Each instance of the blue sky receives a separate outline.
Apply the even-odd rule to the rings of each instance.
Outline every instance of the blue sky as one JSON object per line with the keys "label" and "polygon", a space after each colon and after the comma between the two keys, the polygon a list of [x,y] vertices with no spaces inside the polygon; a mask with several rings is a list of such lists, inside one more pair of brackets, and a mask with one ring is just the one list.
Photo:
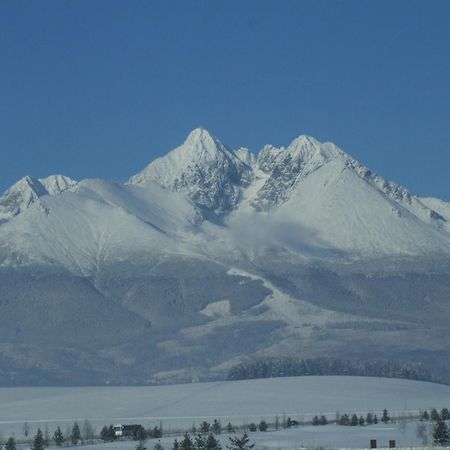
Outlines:
{"label": "blue sky", "polygon": [[191,129],[202,125],[230,146],[246,146],[256,152],[265,144],[286,145],[299,134],[310,134],[320,140],[330,140],[379,173],[402,184],[416,193],[450,199],[450,56],[450,1],[337,1],[288,1],[284,0],[174,1],[38,1],[4,0],[0,3],[0,192],[27,173],[40,177],[59,172],[75,178],[100,177],[122,181],[140,170],[153,159],[182,142]]}

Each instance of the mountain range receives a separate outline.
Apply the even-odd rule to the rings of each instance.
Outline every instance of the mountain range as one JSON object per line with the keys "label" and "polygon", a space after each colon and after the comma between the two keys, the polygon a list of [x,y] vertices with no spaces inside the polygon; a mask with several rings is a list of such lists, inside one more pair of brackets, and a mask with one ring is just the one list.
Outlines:
{"label": "mountain range", "polygon": [[438,373],[450,369],[450,204],[438,199],[418,196],[378,175],[330,142],[321,143],[309,136],[299,136],[286,148],[267,145],[255,156],[247,148],[231,149],[203,128],[192,130],[185,142],[122,183],[98,179],[74,180],[59,174],[42,179],[26,176],[8,189],[0,199],[0,382],[4,384],[69,384],[148,383],[222,378],[230,366],[244,358],[285,355],[306,358],[320,356],[417,362]]}

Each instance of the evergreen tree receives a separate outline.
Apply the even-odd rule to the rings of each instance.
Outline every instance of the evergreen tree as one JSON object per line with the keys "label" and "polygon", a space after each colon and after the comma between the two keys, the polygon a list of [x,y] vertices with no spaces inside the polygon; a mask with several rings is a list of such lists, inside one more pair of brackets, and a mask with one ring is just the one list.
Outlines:
{"label": "evergreen tree", "polygon": [[376,413],[373,418],[373,424],[377,424],[378,423],[378,419]]}
{"label": "evergreen tree", "polygon": [[445,420],[450,420],[450,412],[447,408],[443,408],[441,411],[440,415],[442,420],[447,421]]}
{"label": "evergreen tree", "polygon": [[208,422],[204,421],[203,421],[200,427],[200,432],[205,434],[209,432],[210,430],[210,424]]}
{"label": "evergreen tree", "polygon": [[75,422],[72,429],[71,435],[71,439],[72,445],[77,445],[78,443],[81,439],[81,433],[80,428],[77,422]]}
{"label": "evergreen tree", "polygon": [[357,426],[358,424],[358,418],[356,414],[353,414],[351,418],[350,425],[353,426]]}
{"label": "evergreen tree", "polygon": [[320,418],[319,423],[321,425],[326,425],[328,424],[328,420],[327,420],[326,416],[322,415]]}
{"label": "evergreen tree", "polygon": [[204,435],[200,434],[198,435],[197,435],[194,441],[194,446],[196,450],[206,450],[206,438]]}
{"label": "evergreen tree", "polygon": [[450,434],[447,426],[444,420],[442,420],[439,416],[439,418],[434,426],[433,433],[433,441],[435,445],[442,446],[446,446],[450,445]]}
{"label": "evergreen tree", "polygon": [[361,417],[358,420],[358,424],[361,426],[365,425],[365,420],[363,416],[359,416]]}
{"label": "evergreen tree", "polygon": [[422,413],[421,418],[421,420],[426,421],[430,420],[430,418],[429,414],[427,410],[426,410]]}
{"label": "evergreen tree", "polygon": [[241,438],[237,437],[229,437],[229,441],[230,441],[229,445],[226,447],[230,450],[252,450],[255,444],[250,444],[248,435],[245,432]]}
{"label": "evergreen tree", "polygon": [[366,417],[366,423],[369,425],[373,424],[373,414],[369,412]]}
{"label": "evergreen tree", "polygon": [[386,408],[385,410],[384,408],[383,413],[381,421],[386,424],[391,420],[388,412]]}
{"label": "evergreen tree", "polygon": [[251,422],[248,426],[248,430],[251,432],[255,432],[257,431],[257,427],[255,423]]}
{"label": "evergreen tree", "polygon": [[312,421],[312,425],[317,426],[320,424],[319,418],[317,415],[313,417]]}
{"label": "evergreen tree", "polygon": [[100,435],[101,439],[105,442],[110,442],[114,440],[115,439],[115,435],[114,430],[112,425],[108,426],[104,426],[101,431]]}
{"label": "evergreen tree", "polygon": [[267,421],[261,420],[258,426],[259,431],[263,432],[267,431],[268,427],[267,423],[265,422]]}
{"label": "evergreen tree", "polygon": [[350,424],[350,419],[348,415],[349,414],[344,414],[340,417],[339,424],[345,426],[351,425]]}
{"label": "evergreen tree", "polygon": [[180,450],[194,450],[194,445],[192,440],[189,434],[185,432],[184,437],[180,444]]}
{"label": "evergreen tree", "polygon": [[436,409],[434,407],[431,411],[430,416],[431,420],[434,421],[438,421],[440,419],[440,415]]}
{"label": "evergreen tree", "polygon": [[14,437],[10,437],[7,441],[5,445],[5,450],[16,450],[16,443]]}
{"label": "evergreen tree", "polygon": [[220,444],[213,434],[210,433],[206,441],[206,450],[222,450],[222,448]]}
{"label": "evergreen tree", "polygon": [[178,439],[175,439],[172,447],[172,450],[179,450],[180,448],[179,444],[177,440]]}
{"label": "evergreen tree", "polygon": [[53,436],[53,440],[54,440],[56,446],[62,446],[64,442],[64,436],[59,426],[58,426]]}
{"label": "evergreen tree", "polygon": [[230,421],[227,426],[227,432],[230,433],[234,432],[234,429]]}
{"label": "evergreen tree", "polygon": [[211,428],[213,433],[216,434],[220,434],[221,432],[221,423],[216,419],[215,418]]}
{"label": "evergreen tree", "polygon": [[39,427],[36,435],[35,435],[32,447],[32,450],[44,450],[44,438],[41,430]]}
{"label": "evergreen tree", "polygon": [[159,442],[155,444],[153,450],[164,450],[164,448],[160,442]]}
{"label": "evergreen tree", "polygon": [[288,417],[286,423],[286,427],[289,428],[292,426],[292,421],[290,417]]}
{"label": "evergreen tree", "polygon": [[161,428],[158,428],[158,426],[154,426],[153,430],[151,432],[151,436],[158,439],[162,437],[162,432]]}
{"label": "evergreen tree", "polygon": [[279,424],[280,426],[279,422],[279,418],[277,415],[275,418],[275,429],[278,430],[279,428]]}

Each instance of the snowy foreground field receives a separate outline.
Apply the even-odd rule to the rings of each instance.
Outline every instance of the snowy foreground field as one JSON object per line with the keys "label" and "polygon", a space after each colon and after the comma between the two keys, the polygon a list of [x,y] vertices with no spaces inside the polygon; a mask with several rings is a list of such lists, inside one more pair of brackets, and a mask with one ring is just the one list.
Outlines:
{"label": "snowy foreground field", "polygon": [[[162,424],[165,431],[185,430],[205,420],[220,419],[223,425],[229,422],[236,426],[263,419],[272,423],[277,415],[281,419],[284,414],[296,420],[307,420],[318,413],[334,420],[336,412],[364,414],[371,411],[381,415],[382,408],[387,408],[393,416],[400,416],[405,413],[414,414],[420,409],[450,407],[450,386],[405,380],[353,377],[301,377],[149,387],[24,388],[0,388],[0,432],[3,438],[13,434],[18,438],[22,437],[24,421],[29,424],[31,435],[40,427],[44,429],[47,425],[51,433],[59,424],[63,431],[77,421],[89,419],[98,431],[104,424],[129,423],[139,423],[147,427]],[[416,423],[411,422],[404,424],[381,424],[363,427],[344,427],[335,425],[319,426],[304,426],[292,429],[261,433],[250,433],[259,448],[287,449],[305,446],[318,446],[348,448],[367,447],[371,438],[377,438],[380,446],[387,446],[388,439],[396,439],[399,446],[420,446],[421,442],[416,435]],[[90,446],[85,448],[128,450],[134,448],[134,442],[117,442],[113,444]],[[172,442],[174,438],[163,438],[162,443]],[[149,440],[147,447],[151,449],[154,444]],[[222,436],[223,443],[227,443],[227,436]]]}

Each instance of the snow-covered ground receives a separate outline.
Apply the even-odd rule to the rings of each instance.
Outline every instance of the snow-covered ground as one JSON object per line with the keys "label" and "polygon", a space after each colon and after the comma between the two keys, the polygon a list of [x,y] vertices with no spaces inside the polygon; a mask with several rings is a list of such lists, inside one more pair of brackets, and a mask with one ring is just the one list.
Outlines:
{"label": "snow-covered ground", "polygon": [[[369,448],[371,439],[376,439],[378,448],[387,448],[390,439],[394,439],[398,448],[406,448],[410,449],[423,447],[423,440],[417,436],[417,426],[420,422],[407,422],[403,424],[382,424],[360,427],[347,427],[334,425],[320,426],[302,426],[289,429],[281,429],[274,431],[249,433],[250,441],[255,444],[255,450],[294,450],[304,448],[361,449]],[[134,450],[137,442],[131,441],[117,441],[113,443],[100,444],[85,446],[85,450]],[[156,443],[160,442],[166,450],[171,450],[175,437],[167,437],[160,439],[149,439],[146,443],[147,450],[152,450]],[[229,443],[229,435],[222,434],[216,437],[221,443],[224,450]],[[430,444],[431,438],[432,423],[425,423]],[[179,436],[176,440],[180,441],[183,437]]]}
{"label": "snow-covered ground", "polygon": [[[337,411],[344,413],[364,413],[372,411],[378,414],[386,407],[393,415],[400,415],[405,411],[416,412],[420,409],[450,407],[450,386],[404,380],[355,377],[293,377],[255,380],[146,387],[25,388],[0,388],[0,432],[4,437],[14,433],[18,438],[22,435],[24,422],[29,423],[31,435],[39,427],[44,429],[46,424],[51,432],[59,423],[63,430],[72,425],[75,420],[89,419],[97,429],[107,423],[140,423],[147,427],[162,424],[165,430],[188,429],[204,420],[220,419],[223,424],[230,422],[236,426],[263,419],[272,423],[277,415],[281,421],[283,414],[297,420],[306,420],[316,414],[323,414],[333,419]],[[339,447],[351,446],[346,437],[351,435],[355,442],[353,446],[367,445],[373,427],[339,427],[331,425],[319,427],[308,427],[262,434],[262,439],[274,441],[293,438],[295,442],[316,443],[315,439],[322,439],[320,445],[331,445],[335,439],[339,439]],[[390,427],[378,425],[377,431],[383,438],[395,433]],[[413,445],[414,428],[404,445]]]}

